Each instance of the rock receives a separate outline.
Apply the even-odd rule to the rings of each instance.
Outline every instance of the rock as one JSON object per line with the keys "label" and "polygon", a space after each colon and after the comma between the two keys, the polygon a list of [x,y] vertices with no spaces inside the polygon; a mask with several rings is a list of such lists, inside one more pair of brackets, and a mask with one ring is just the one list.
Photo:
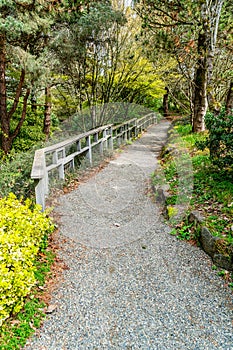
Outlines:
{"label": "rock", "polygon": [[230,256],[226,256],[221,254],[214,254],[213,259],[214,264],[221,268],[226,269],[224,270],[232,271],[233,269],[233,264],[232,260]]}
{"label": "rock", "polygon": [[233,249],[227,246],[226,244],[221,238],[213,236],[212,235],[209,230],[205,227],[204,226],[201,230],[200,238],[200,242],[203,249],[212,259],[215,264],[219,267],[229,271],[233,271]]}
{"label": "rock", "polygon": [[205,252],[213,258],[213,257],[216,252],[216,243],[220,238],[212,236],[212,235],[208,229],[205,226],[201,228],[200,241],[202,247]]}
{"label": "rock", "polygon": [[159,188],[156,190],[156,202],[160,204],[164,205],[166,201],[166,197],[163,189]]}
{"label": "rock", "polygon": [[170,154],[172,154],[173,150],[174,152],[174,147],[168,145],[164,147],[163,148],[161,152],[160,157],[163,158],[166,156]]}
{"label": "rock", "polygon": [[204,220],[204,219],[198,211],[193,211],[189,214],[188,219],[189,223],[201,224]]}
{"label": "rock", "polygon": [[169,193],[167,191],[167,187],[165,184],[164,186],[157,188],[153,188],[153,189],[156,194],[156,202],[162,205],[165,205],[166,201],[166,200],[169,196]]}

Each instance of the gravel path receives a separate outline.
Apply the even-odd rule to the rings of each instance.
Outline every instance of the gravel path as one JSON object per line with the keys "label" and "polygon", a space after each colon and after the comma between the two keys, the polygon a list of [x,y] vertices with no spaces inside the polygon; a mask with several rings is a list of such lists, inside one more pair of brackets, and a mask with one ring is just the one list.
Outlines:
{"label": "gravel path", "polygon": [[64,272],[63,279],[54,293],[52,303],[59,306],[47,319],[42,328],[31,340],[24,349],[33,350],[140,349],[178,350],[197,349],[210,350],[233,349],[232,322],[232,293],[224,287],[222,279],[211,269],[211,261],[200,249],[178,240],[169,234],[169,227],[164,224],[159,217],[158,208],[145,193],[149,176],[157,166],[157,157],[159,149],[164,144],[169,123],[162,121],[159,125],[151,127],[141,138],[119,155],[104,169],[85,183],[81,184],[78,189],[62,197],[57,210],[61,217],[60,235],[63,242],[61,256],[70,269]]}

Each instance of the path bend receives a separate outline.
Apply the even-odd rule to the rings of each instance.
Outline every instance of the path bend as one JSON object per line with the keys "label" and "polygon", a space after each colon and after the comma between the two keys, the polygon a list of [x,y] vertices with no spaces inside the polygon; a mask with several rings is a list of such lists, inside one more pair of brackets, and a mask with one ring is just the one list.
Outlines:
{"label": "path bend", "polygon": [[179,240],[169,234],[170,228],[159,218],[159,210],[146,193],[146,185],[151,174],[157,166],[157,157],[162,146],[165,142],[169,123],[165,121],[149,128],[148,132],[112,160],[107,167],[72,192],[61,197],[59,206],[55,209],[61,217],[60,234],[63,244],[59,254],[69,268],[64,271],[63,278],[54,293],[52,303],[59,307],[48,317],[43,326],[24,348],[28,350],[59,350],[114,349],[203,350],[233,349],[232,322],[232,293],[224,287],[223,282],[211,268],[211,261],[202,250]]}

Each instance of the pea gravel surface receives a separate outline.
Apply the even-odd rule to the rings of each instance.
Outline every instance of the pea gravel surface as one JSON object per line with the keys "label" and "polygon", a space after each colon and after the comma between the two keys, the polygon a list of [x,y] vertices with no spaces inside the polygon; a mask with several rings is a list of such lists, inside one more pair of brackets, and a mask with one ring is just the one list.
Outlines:
{"label": "pea gravel surface", "polygon": [[41,329],[28,342],[24,349],[31,350],[141,349],[176,350],[199,349],[208,350],[233,349],[232,320],[232,292],[224,286],[224,282],[211,268],[211,259],[200,249],[169,235],[171,228],[161,220],[158,208],[147,193],[148,182],[150,175],[158,166],[158,153],[166,140],[169,122],[163,121],[152,127],[142,137],[116,156],[104,169],[72,192],[61,197],[56,210],[61,217],[60,232],[61,245],[60,256],[68,267],[54,293],[52,303],[58,307],[48,316]]}

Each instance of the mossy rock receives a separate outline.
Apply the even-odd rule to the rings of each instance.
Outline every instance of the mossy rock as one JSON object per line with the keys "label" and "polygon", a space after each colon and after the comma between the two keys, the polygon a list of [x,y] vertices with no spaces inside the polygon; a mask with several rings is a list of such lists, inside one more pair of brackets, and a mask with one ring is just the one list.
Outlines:
{"label": "mossy rock", "polygon": [[233,247],[226,242],[225,240],[218,237],[213,236],[210,232],[206,227],[202,227],[200,237],[200,242],[203,249],[213,260],[214,263],[221,268],[232,271],[233,269]]}

